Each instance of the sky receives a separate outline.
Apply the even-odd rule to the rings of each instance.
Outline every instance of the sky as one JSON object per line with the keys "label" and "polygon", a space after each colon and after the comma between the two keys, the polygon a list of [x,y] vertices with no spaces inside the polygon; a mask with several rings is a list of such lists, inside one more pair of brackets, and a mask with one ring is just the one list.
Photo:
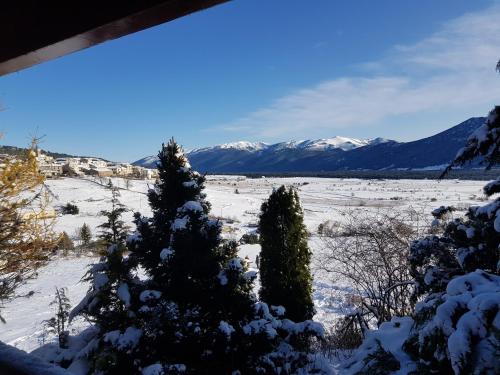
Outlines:
{"label": "sky", "polygon": [[241,140],[272,142],[342,136],[361,138],[383,137],[400,141],[410,141],[435,134],[472,117],[485,115],[496,104],[500,104],[500,77],[494,70],[500,55],[500,0],[364,0],[342,1],[320,0],[235,0],[216,7],[0,78],[0,130],[3,134],[2,144],[26,146],[33,135],[44,136],[41,148],[77,155],[101,156],[110,160],[131,161],[156,153],[162,143],[172,136],[187,149]]}

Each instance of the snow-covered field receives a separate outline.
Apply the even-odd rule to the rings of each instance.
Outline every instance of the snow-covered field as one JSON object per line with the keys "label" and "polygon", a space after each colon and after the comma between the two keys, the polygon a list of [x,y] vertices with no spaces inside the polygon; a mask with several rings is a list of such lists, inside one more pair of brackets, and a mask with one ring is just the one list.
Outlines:
{"label": "snow-covered field", "polygon": [[[236,176],[208,176],[206,192],[212,207],[212,214],[225,219],[224,235],[229,238],[239,239],[241,235],[255,229],[261,204],[274,188],[282,184],[297,186],[304,210],[305,222],[309,231],[314,235],[319,224],[327,220],[342,220],[341,211],[348,209],[372,210],[411,207],[421,210],[428,214],[438,205],[453,205],[461,208],[481,204],[483,181],[388,180],[333,179],[325,178],[270,178],[248,179]],[[1,313],[8,323],[0,325],[0,340],[25,350],[30,351],[40,346],[42,337],[42,321],[53,316],[53,308],[49,305],[53,298],[55,287],[67,287],[72,305],[77,304],[86,292],[88,286],[79,281],[95,258],[87,256],[58,257],[38,272],[39,276],[18,290],[19,297],[7,303]],[[94,181],[69,178],[47,181],[47,183],[54,195],[54,206],[63,205],[69,202],[76,204],[80,209],[79,215],[66,215],[58,217],[56,231],[66,231],[72,238],[83,223],[87,223],[95,235],[97,226],[105,220],[98,213],[110,205],[110,192]],[[314,259],[312,268],[315,276],[314,297],[317,310],[316,319],[326,324],[332,322],[341,310],[343,297],[350,287],[338,280],[334,281],[319,272]],[[133,212],[138,211],[146,215],[151,214],[145,193],[154,181],[132,181],[130,190],[121,190],[121,200],[131,211],[125,215],[125,221],[131,221]],[[251,266],[255,268],[255,258],[259,251],[259,245],[243,245],[240,249],[241,256],[248,256]],[[318,253],[320,244],[316,237],[311,235],[310,245],[314,253]],[[118,178],[113,180],[115,186],[125,188],[125,182]],[[83,323],[77,322],[72,329],[78,330]]]}

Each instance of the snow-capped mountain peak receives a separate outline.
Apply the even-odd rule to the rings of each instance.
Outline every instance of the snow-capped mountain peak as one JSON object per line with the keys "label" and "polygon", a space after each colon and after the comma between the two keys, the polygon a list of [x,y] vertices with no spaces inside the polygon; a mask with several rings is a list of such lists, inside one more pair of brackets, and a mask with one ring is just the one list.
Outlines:
{"label": "snow-capped mountain peak", "polygon": [[332,138],[311,140],[287,141],[273,144],[269,144],[262,142],[256,142],[240,141],[218,145],[216,146],[197,149],[193,150],[192,153],[196,152],[212,150],[230,149],[253,152],[268,149],[276,150],[285,149],[302,149],[316,151],[322,151],[332,149],[341,149],[346,151],[371,144],[371,140],[367,140],[352,138],[337,136]]}
{"label": "snow-capped mountain peak", "polygon": [[268,147],[268,143],[260,142],[238,141],[238,142],[227,143],[216,146],[215,147],[215,148],[224,149],[234,149],[250,151],[256,151],[261,150]]}
{"label": "snow-capped mountain peak", "polygon": [[379,137],[372,139],[368,140],[370,146],[371,145],[375,145],[383,143],[391,142],[391,140],[389,139],[384,138],[380,137]]}
{"label": "snow-capped mountain peak", "polygon": [[370,144],[369,140],[358,139],[339,136],[336,136],[332,138],[313,140],[307,140],[302,142],[298,144],[299,148],[314,150],[342,149],[342,150],[346,151],[350,150]]}
{"label": "snow-capped mountain peak", "polygon": [[[311,140],[290,141],[272,144],[241,141],[191,151],[186,154],[195,169],[204,172],[217,173],[306,172],[346,170],[417,168],[425,168],[449,163],[455,156],[457,151],[465,142],[471,133],[484,124],[485,118],[471,118],[447,130],[426,138],[409,142],[398,142],[382,138],[362,139],[338,136],[330,138]],[[152,157],[139,160],[133,164],[143,166],[156,167],[156,158]]]}
{"label": "snow-capped mountain peak", "polygon": [[[282,150],[296,150],[297,152],[304,151],[306,152],[311,151],[327,151],[336,149],[345,151],[349,151],[360,147],[387,142],[388,140],[381,138],[377,138],[370,140],[345,137],[339,136],[334,136],[336,137],[313,140],[288,141],[272,144],[261,142],[239,141],[208,147],[199,148],[186,151],[187,157],[201,154],[214,153],[234,150],[252,154],[253,153],[262,152],[266,153],[273,152],[278,152]],[[155,166],[158,159],[156,156],[150,156],[134,162],[138,165]]]}
{"label": "snow-capped mountain peak", "polygon": [[189,153],[195,153],[213,150],[220,150],[224,149],[227,150],[231,149],[245,151],[258,151],[267,148],[269,145],[265,143],[261,142],[238,141],[236,142],[227,143],[209,147],[199,148],[191,150]]}

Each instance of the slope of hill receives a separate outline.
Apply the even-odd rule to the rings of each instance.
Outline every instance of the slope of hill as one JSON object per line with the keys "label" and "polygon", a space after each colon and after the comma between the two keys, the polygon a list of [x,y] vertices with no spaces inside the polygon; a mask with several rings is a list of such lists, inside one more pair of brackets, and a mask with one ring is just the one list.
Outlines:
{"label": "slope of hill", "polygon": [[[17,146],[0,145],[0,154],[13,155],[19,155],[23,154],[26,150],[26,148],[16,147]],[[75,157],[72,155],[42,150],[44,154],[48,155],[55,158],[70,157]]]}
{"label": "slope of hill", "polygon": [[[288,172],[317,172],[347,170],[415,169],[436,167],[449,163],[464,144],[468,136],[486,120],[483,116],[469,119],[447,130],[433,136],[411,142],[400,142],[379,138],[371,140],[364,140],[342,137],[314,140],[283,142],[275,144],[257,143],[243,141],[192,150],[187,154],[194,168],[202,172],[215,173]],[[132,163],[137,165],[154,168],[157,160],[156,156],[150,156]]]}
{"label": "slope of hill", "polygon": [[[88,158],[99,159],[107,162],[111,161],[100,157],[91,156],[87,155],[85,156],[77,155],[73,155],[64,153],[54,152],[46,150],[41,149],[40,151],[44,154],[54,158]],[[28,149],[24,148],[15,146],[4,145],[0,145],[0,154],[17,156],[18,155],[22,155]]]}

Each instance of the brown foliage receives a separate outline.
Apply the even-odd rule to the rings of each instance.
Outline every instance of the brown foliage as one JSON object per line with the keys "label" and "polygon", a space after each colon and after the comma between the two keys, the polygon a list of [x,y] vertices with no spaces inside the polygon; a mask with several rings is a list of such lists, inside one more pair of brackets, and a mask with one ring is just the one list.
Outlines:
{"label": "brown foliage", "polygon": [[52,230],[54,215],[48,214],[49,204],[48,194],[43,189],[43,177],[39,172],[36,159],[36,154],[34,147],[21,158],[2,160],[0,166],[0,303],[12,296],[16,288],[28,278],[33,276],[37,268],[46,262],[58,239]]}

